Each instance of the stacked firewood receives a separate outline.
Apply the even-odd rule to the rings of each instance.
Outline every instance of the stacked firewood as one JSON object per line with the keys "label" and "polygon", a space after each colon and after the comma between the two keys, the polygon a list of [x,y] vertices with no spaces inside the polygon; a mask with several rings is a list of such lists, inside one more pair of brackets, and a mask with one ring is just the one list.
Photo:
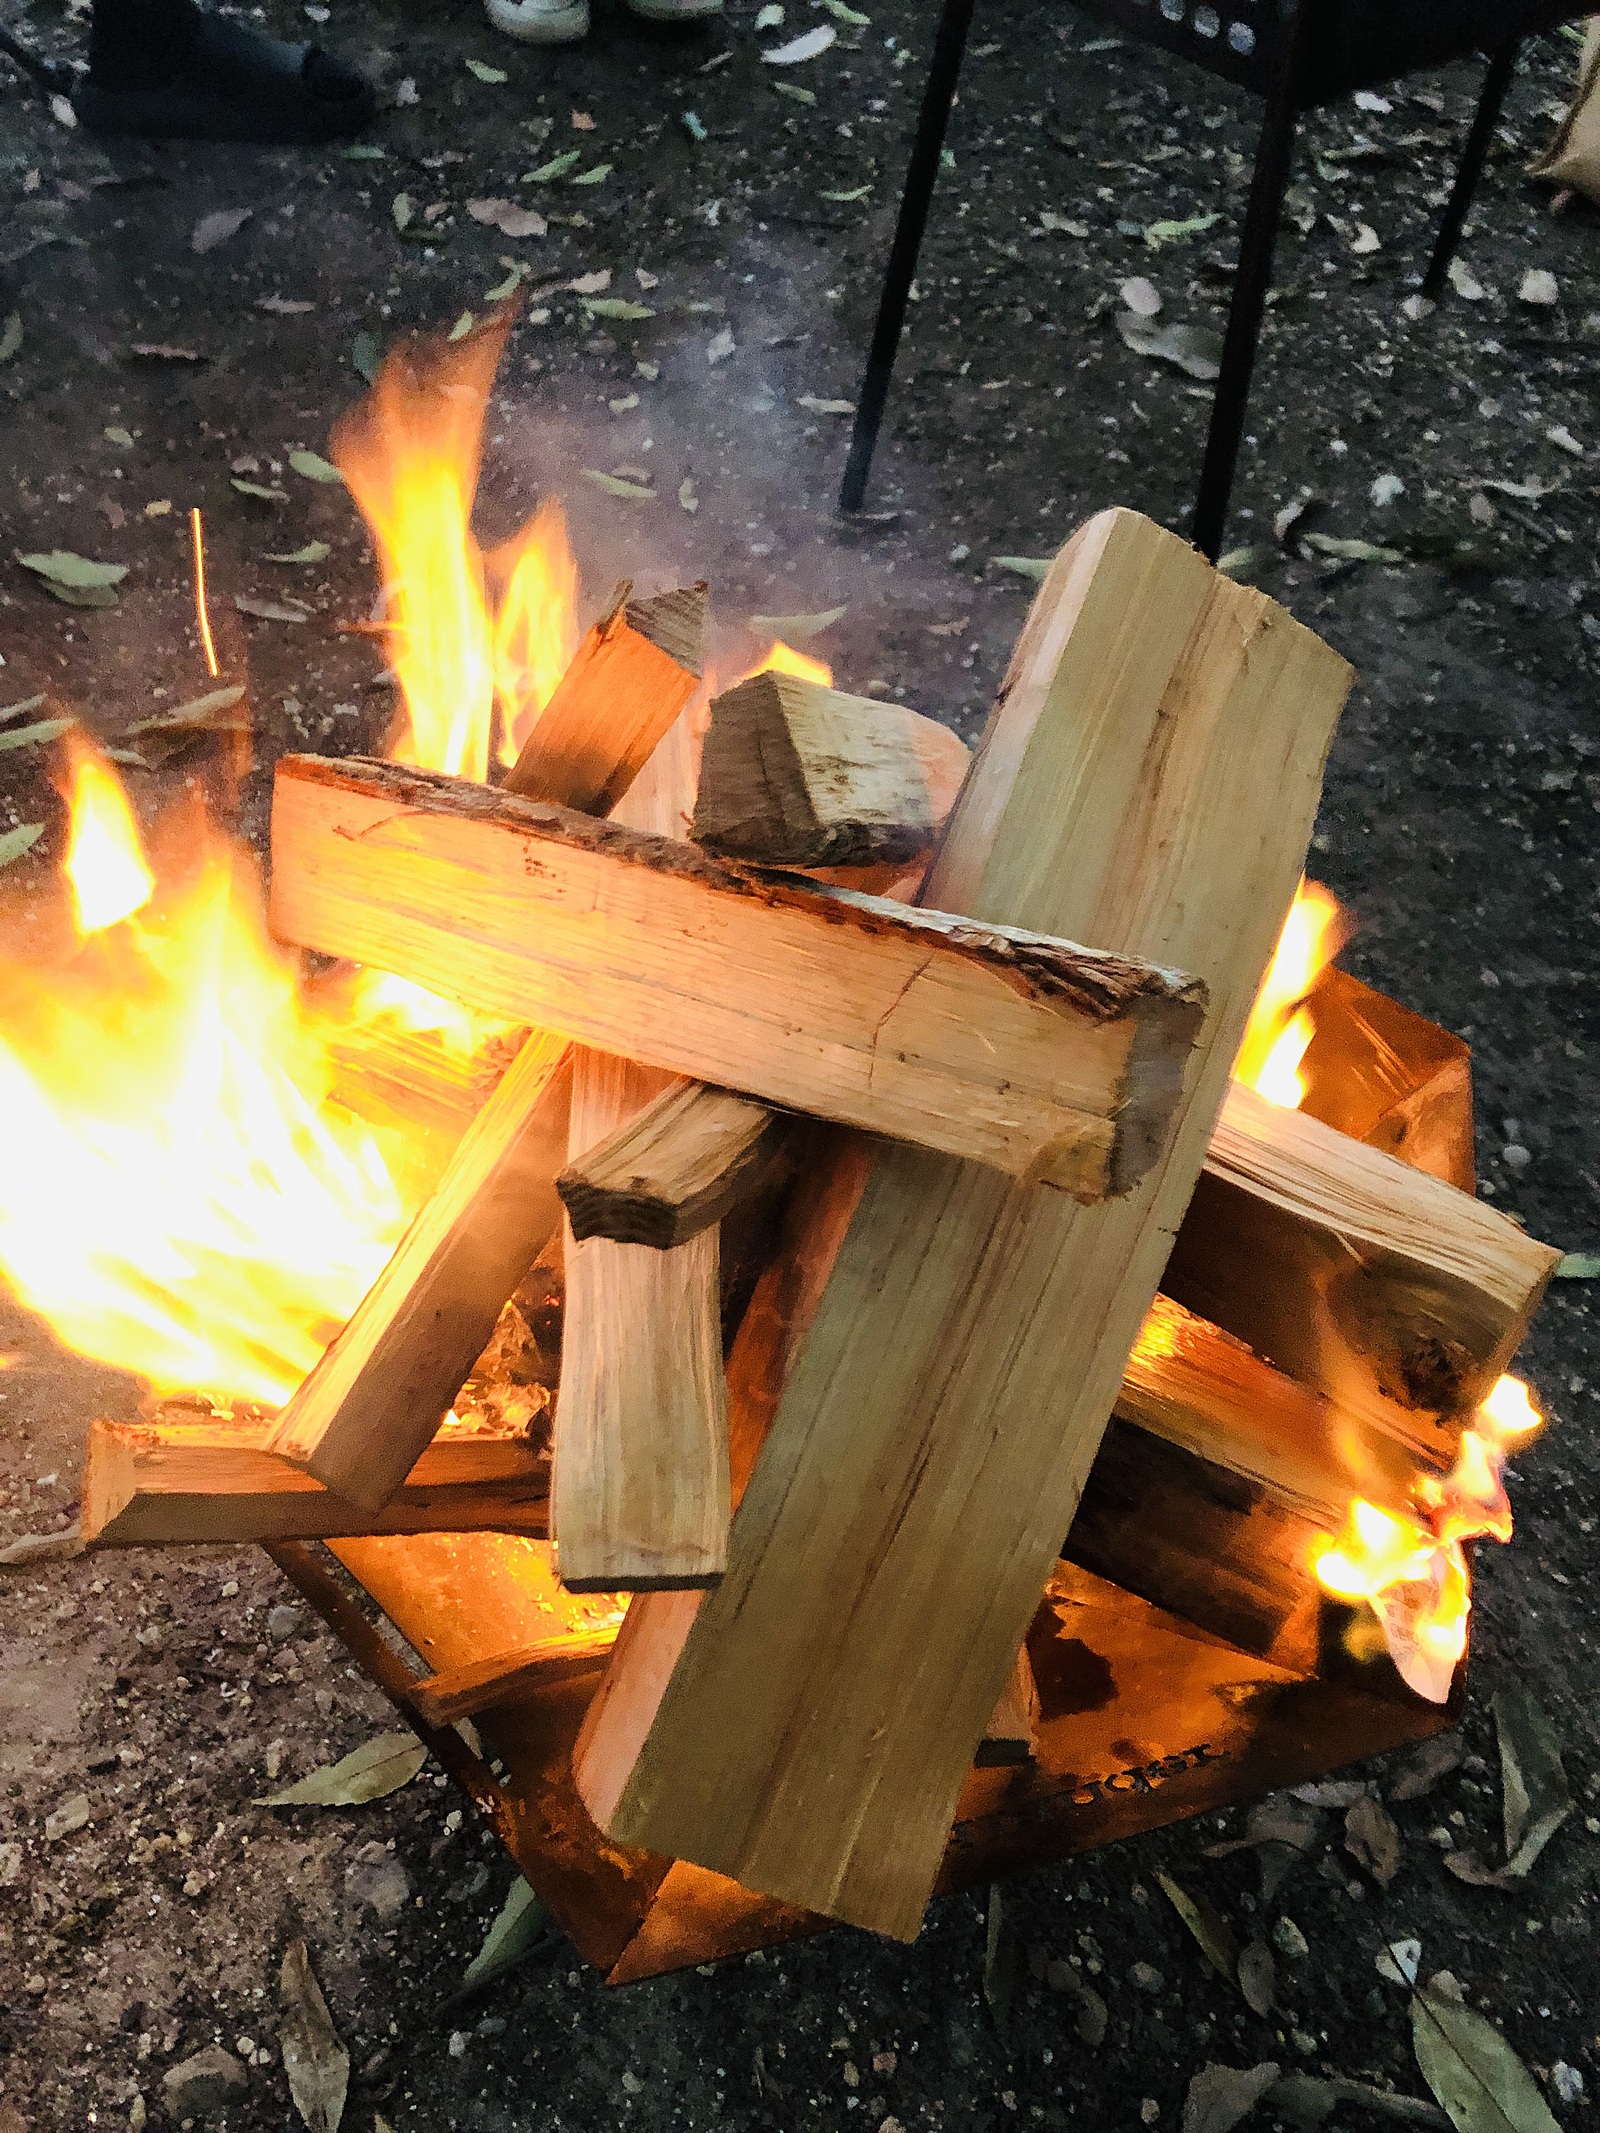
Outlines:
{"label": "stacked firewood", "polygon": [[900,1935],[916,1931],[971,1763],[1028,1754],[1032,1700],[1022,1641],[1058,1555],[1302,1672],[1316,1665],[1316,1606],[1302,1536],[1339,1525],[1353,1494],[1405,1513],[1517,1346],[1554,1257],[1469,1194],[1457,1149],[1431,1154],[1417,1105],[1358,1139],[1230,1081],[1237,1046],[1302,868],[1348,668],[1288,614],[1134,513],[1108,512],[1081,529],[1043,584],[977,755],[917,713],[769,671],[714,699],[703,741],[692,732],[705,588],[617,605],[591,632],[506,783],[496,790],[373,761],[285,760],[276,780],[272,923],[285,941],[397,972],[528,1029],[382,1277],[287,1408],[264,1422],[176,1412],[92,1433],[85,1531],[110,1542],[491,1530],[550,1537],[568,1590],[635,1594],[621,1632],[512,1652],[418,1693],[439,1725],[609,1652],[574,1762],[579,1791],[603,1830],[803,1906]]}

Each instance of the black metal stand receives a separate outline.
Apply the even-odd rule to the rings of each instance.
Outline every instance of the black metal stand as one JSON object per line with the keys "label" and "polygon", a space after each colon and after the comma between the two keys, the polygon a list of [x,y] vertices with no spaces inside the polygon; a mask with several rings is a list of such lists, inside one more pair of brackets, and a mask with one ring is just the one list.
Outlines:
{"label": "black metal stand", "polygon": [[938,28],[859,402],[840,497],[841,509],[849,513],[860,508],[886,402],[947,129],[976,0],[945,0]]}
{"label": "black metal stand", "polygon": [[1489,147],[1513,74],[1521,40],[1514,39],[1498,48],[1493,54],[1422,287],[1423,296],[1436,302],[1442,290],[1448,269],[1455,254],[1468,211],[1483,169]]}
{"label": "black metal stand", "polygon": [[1267,104],[1258,146],[1195,509],[1191,539],[1212,563],[1219,556],[1243,429],[1284,195],[1288,185],[1298,113],[1292,91],[1295,33],[1291,31],[1290,50]]}

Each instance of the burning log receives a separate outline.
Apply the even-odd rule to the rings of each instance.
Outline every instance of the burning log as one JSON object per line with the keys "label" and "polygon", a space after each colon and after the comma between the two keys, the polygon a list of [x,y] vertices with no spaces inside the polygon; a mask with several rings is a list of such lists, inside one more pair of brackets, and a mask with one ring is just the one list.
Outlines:
{"label": "burning log", "polygon": [[448,1726],[477,1713],[515,1700],[529,1691],[593,1675],[603,1666],[613,1647],[617,1631],[609,1628],[575,1631],[469,1663],[423,1678],[410,1690],[408,1699],[425,1722],[436,1727]]}
{"label": "burning log", "polygon": [[[423,1450],[489,1337],[501,1306],[560,1224],[554,1183],[567,1149],[573,1075],[565,1041],[533,1034],[471,1125],[380,1280],[282,1412],[271,1449],[372,1513],[387,1503]],[[631,674],[650,711],[628,727],[628,746],[654,748],[693,692],[699,670],[698,647],[687,635],[703,616],[702,587],[625,608],[584,668],[588,689],[608,689]],[[544,760],[552,778],[564,762],[573,778],[592,782],[600,769],[591,740],[605,706],[584,705],[575,688],[567,693],[557,734]],[[685,650],[688,665],[670,659],[673,644]],[[621,788],[620,772],[612,772],[606,789]],[[559,786],[542,797],[567,797]]]}
{"label": "burning log", "polygon": [[[720,1317],[718,1236],[713,1229],[674,1250],[654,1251],[608,1238],[566,1239],[566,1302],[552,1497],[553,1529],[561,1581],[570,1591],[657,1590],[706,1586],[723,1574],[730,1514],[727,1420]],[[569,1151],[579,1155],[626,1122],[662,1088],[661,1073],[607,1053],[578,1049]],[[694,799],[693,744],[680,719],[619,811],[633,827],[682,836]]]}
{"label": "burning log", "polygon": [[744,1201],[769,1189],[788,1168],[792,1118],[746,1098],[702,1084],[675,1082],[624,1124],[571,1161],[556,1182],[575,1238],[603,1237],[663,1250],[686,1243]]}
{"label": "burning log", "polygon": [[962,1155],[1089,1200],[1127,1190],[1163,1147],[1200,1017],[1201,990],[1176,971],[1017,927],[958,918],[720,861],[692,847],[385,763],[294,757],[279,763],[274,804],[272,922],[282,938],[392,970],[490,1011],[534,1018],[595,1046],[822,1116]]}
{"label": "burning log", "polygon": [[692,834],[698,844],[723,856],[782,866],[835,868],[892,865],[901,869],[930,850],[952,807],[971,756],[965,745],[945,727],[900,706],[852,697],[792,674],[767,670],[715,698],[704,747]]}
{"label": "burning log", "polygon": [[924,892],[943,905],[1053,928],[1202,972],[1211,998],[1175,1135],[1136,1192],[1086,1208],[917,1148],[839,1145],[836,1193],[798,1247],[817,1304],[787,1348],[787,1380],[733,1524],[728,1575],[713,1593],[636,1599],[575,1756],[577,1783],[596,1821],[614,1838],[689,1859],[771,1894],[906,1938],[915,1933],[937,1872],[958,1793],[1066,1531],[1223,1099],[1233,1058],[1303,863],[1330,735],[1350,682],[1345,663],[1258,592],[1217,577],[1185,544],[1131,513],[1108,512],[1079,531],[1043,586]]}
{"label": "burning log", "polygon": [[592,815],[607,815],[631,785],[695,692],[701,673],[701,644],[708,587],[704,583],[635,603],[622,585],[607,614],[589,631],[504,781],[504,790],[536,799],[560,798],[565,805]]}
{"label": "burning log", "polygon": [[82,1495],[81,1528],[85,1542],[109,1546],[327,1538],[353,1534],[494,1531],[543,1537],[548,1529],[549,1463],[542,1451],[521,1437],[445,1431],[427,1445],[392,1500],[374,1517],[270,1450],[271,1424],[191,1416],[168,1409],[153,1421],[130,1424],[96,1420],[89,1431]]}
{"label": "burning log", "polygon": [[1163,1280],[1163,1291],[1240,1339],[1293,1378],[1435,1462],[1453,1455],[1461,1414],[1483,1400],[1517,1348],[1559,1255],[1476,1198],[1301,1113],[1273,1105],[1238,1083],[1233,1086]]}

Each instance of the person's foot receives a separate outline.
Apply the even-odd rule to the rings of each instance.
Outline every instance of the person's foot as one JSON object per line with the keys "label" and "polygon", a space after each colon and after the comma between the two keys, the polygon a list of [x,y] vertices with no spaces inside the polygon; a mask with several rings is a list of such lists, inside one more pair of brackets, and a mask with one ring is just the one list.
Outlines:
{"label": "person's foot", "polygon": [[522,42],[543,45],[556,45],[577,42],[586,36],[590,25],[589,0],[485,0],[487,17],[493,27]]}
{"label": "person's foot", "polygon": [[312,146],[357,134],[369,123],[377,107],[374,89],[361,75],[314,44],[285,44],[231,22],[190,9],[178,35],[168,37],[158,55],[132,54],[91,43],[91,68],[71,99],[80,122],[94,134]]}
{"label": "person's foot", "polygon": [[626,0],[632,12],[647,20],[663,23],[685,23],[698,21],[722,12],[723,0]]}

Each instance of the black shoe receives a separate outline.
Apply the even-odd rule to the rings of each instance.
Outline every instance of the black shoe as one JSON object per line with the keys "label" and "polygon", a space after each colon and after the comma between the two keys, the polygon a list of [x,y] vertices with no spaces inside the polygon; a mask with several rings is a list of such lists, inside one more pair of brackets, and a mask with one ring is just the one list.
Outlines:
{"label": "black shoe", "polygon": [[90,133],[161,139],[231,141],[269,145],[318,144],[355,135],[369,123],[376,109],[375,91],[364,77],[314,44],[284,44],[225,20],[196,13],[193,34],[158,83],[124,86],[95,64],[71,99],[80,122]]}

